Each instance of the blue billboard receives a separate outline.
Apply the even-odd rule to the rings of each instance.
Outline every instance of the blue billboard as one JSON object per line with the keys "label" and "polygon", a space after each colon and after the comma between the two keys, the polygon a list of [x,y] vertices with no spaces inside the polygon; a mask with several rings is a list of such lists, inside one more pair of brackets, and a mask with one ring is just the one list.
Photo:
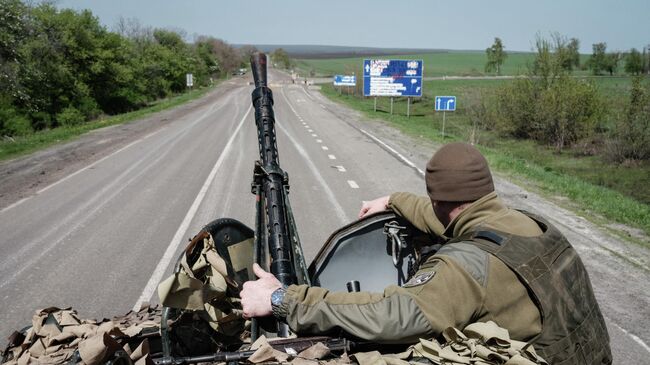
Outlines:
{"label": "blue billboard", "polygon": [[422,97],[423,60],[374,60],[366,59],[363,66],[364,88],[364,96],[388,96],[395,97],[399,96],[414,97]]}
{"label": "blue billboard", "polygon": [[356,84],[356,76],[352,75],[335,75],[334,77],[333,84],[336,86],[355,86]]}

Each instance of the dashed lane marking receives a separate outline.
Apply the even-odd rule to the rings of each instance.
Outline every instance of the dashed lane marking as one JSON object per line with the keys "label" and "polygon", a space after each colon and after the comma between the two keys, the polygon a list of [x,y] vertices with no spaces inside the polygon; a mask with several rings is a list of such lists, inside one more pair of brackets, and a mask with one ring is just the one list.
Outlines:
{"label": "dashed lane marking", "polygon": [[347,182],[351,188],[356,189],[360,188],[359,187],[359,185],[353,180],[348,180]]}
{"label": "dashed lane marking", "polygon": [[318,143],[322,143],[323,141],[320,139],[316,139],[317,144]]}
{"label": "dashed lane marking", "polygon": [[346,172],[346,171],[345,167],[341,165],[336,165],[338,166],[333,166],[340,172]]}
{"label": "dashed lane marking", "polygon": [[322,149],[326,151],[330,149],[326,146],[321,146]]}
{"label": "dashed lane marking", "polygon": [[330,154],[329,153],[328,158],[332,160],[336,160],[336,156],[332,154]]}
{"label": "dashed lane marking", "polygon": [[317,137],[317,134],[312,133],[311,136],[313,137]]}
{"label": "dashed lane marking", "polygon": [[308,129],[308,132],[311,133],[314,131],[312,129]]}

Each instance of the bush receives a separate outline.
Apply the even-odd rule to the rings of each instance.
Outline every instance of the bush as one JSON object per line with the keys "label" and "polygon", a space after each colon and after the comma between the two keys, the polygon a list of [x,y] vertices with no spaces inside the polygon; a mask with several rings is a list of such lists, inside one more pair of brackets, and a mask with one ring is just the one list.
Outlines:
{"label": "bush", "polygon": [[650,86],[647,82],[644,87],[642,77],[637,77],[633,79],[629,103],[625,115],[618,120],[615,130],[608,149],[608,157],[613,160],[618,162],[622,162],[626,160],[646,160],[650,159]]}
{"label": "bush", "polygon": [[500,114],[495,127],[502,133],[518,138],[526,138],[554,145],[558,151],[582,138],[591,134],[596,123],[604,114],[604,102],[599,95],[597,88],[592,83],[570,77],[568,71],[562,67],[565,57],[562,51],[565,47],[563,38],[555,35],[553,43],[538,37],[537,44],[537,52],[534,64],[527,77],[515,80],[511,84],[505,85],[497,91],[497,101]]}
{"label": "bush", "polygon": [[85,118],[83,114],[79,110],[75,108],[70,106],[65,108],[59,113],[56,115],[56,119],[59,126],[71,126],[78,125],[85,122]]}
{"label": "bush", "polygon": [[0,95],[0,136],[21,136],[29,134],[33,132],[30,120],[17,110],[12,103],[12,99],[6,96]]}

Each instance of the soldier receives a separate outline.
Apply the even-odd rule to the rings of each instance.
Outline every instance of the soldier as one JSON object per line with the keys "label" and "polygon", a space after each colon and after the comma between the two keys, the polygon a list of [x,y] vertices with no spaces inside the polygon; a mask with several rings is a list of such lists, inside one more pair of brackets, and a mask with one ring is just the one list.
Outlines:
{"label": "soldier", "polygon": [[255,270],[258,280],[246,282],[241,293],[244,315],[250,317],[273,315],[284,321],[297,333],[325,333],[340,329],[359,338],[382,343],[415,343],[420,338],[438,337],[443,330],[450,326],[462,329],[470,323],[491,320],[509,330],[511,338],[533,343],[538,353],[550,363],[583,364],[608,364],[612,362],[608,334],[585,268],[574,249],[556,228],[540,217],[508,208],[497,196],[487,162],[477,149],[465,143],[451,143],[440,148],[427,164],[425,177],[428,199],[408,193],[397,193],[362,204],[360,217],[389,208],[408,220],[420,230],[448,238],[447,243],[436,253],[422,260],[417,273],[403,286],[389,286],[381,293],[355,292],[331,292],[323,288],[295,284],[284,289],[274,276],[256,265]]}

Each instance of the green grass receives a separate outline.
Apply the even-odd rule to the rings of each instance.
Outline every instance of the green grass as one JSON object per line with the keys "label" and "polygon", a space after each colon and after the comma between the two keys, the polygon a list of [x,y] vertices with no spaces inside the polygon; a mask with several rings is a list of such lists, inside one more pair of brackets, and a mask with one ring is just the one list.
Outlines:
{"label": "green grass", "polygon": [[147,107],[134,111],[91,121],[80,125],[67,127],[62,127],[41,131],[22,137],[17,137],[13,139],[7,139],[0,141],[0,161],[6,160],[22,156],[53,145],[71,140],[83,134],[96,129],[119,124],[142,118],[150,114],[165,110],[185,103],[203,96],[207,92],[213,88],[206,87],[154,102]]}
{"label": "green grass", "polygon": [[[356,72],[357,77],[362,75],[363,60],[371,58],[386,59],[422,59],[424,63],[424,77],[453,76],[474,76],[493,75],[494,73],[488,74],[484,72],[486,57],[485,52],[473,51],[452,51],[446,52],[406,55],[355,57],[331,59],[296,59],[297,67],[304,75],[314,70],[318,76],[332,76],[338,74],[351,74]],[[513,53],[508,55],[502,67],[502,75],[521,75],[527,72],[528,66],[534,59],[534,53]],[[576,74],[588,74],[584,71],[580,71]],[[588,58],[583,55],[583,63]]]}
{"label": "green grass", "polygon": [[[580,150],[566,150],[559,154],[554,149],[529,141],[506,139],[484,130],[479,136],[480,147],[496,171],[527,182],[528,186],[549,196],[562,196],[568,198],[585,214],[597,220],[616,222],[639,228],[650,236],[650,174],[650,163],[629,167],[606,163],[599,157],[582,155]],[[323,86],[322,91],[326,96],[363,112],[369,117],[384,119],[397,127],[406,134],[441,143],[469,139],[471,127],[463,105],[463,99],[469,91],[479,89],[490,90],[511,80],[446,80],[442,81],[425,81],[423,98],[412,100],[410,119],[406,117],[406,98],[395,98],[394,115],[389,114],[390,98],[378,98],[378,113],[373,112],[374,99],[345,94],[341,95],[329,84]],[[457,112],[446,114],[445,138],[441,137],[442,114],[433,111],[434,95],[455,95],[459,98]],[[629,79],[597,79],[596,82],[604,95],[616,96],[617,102],[628,97]],[[642,243],[650,247],[650,242]]]}

